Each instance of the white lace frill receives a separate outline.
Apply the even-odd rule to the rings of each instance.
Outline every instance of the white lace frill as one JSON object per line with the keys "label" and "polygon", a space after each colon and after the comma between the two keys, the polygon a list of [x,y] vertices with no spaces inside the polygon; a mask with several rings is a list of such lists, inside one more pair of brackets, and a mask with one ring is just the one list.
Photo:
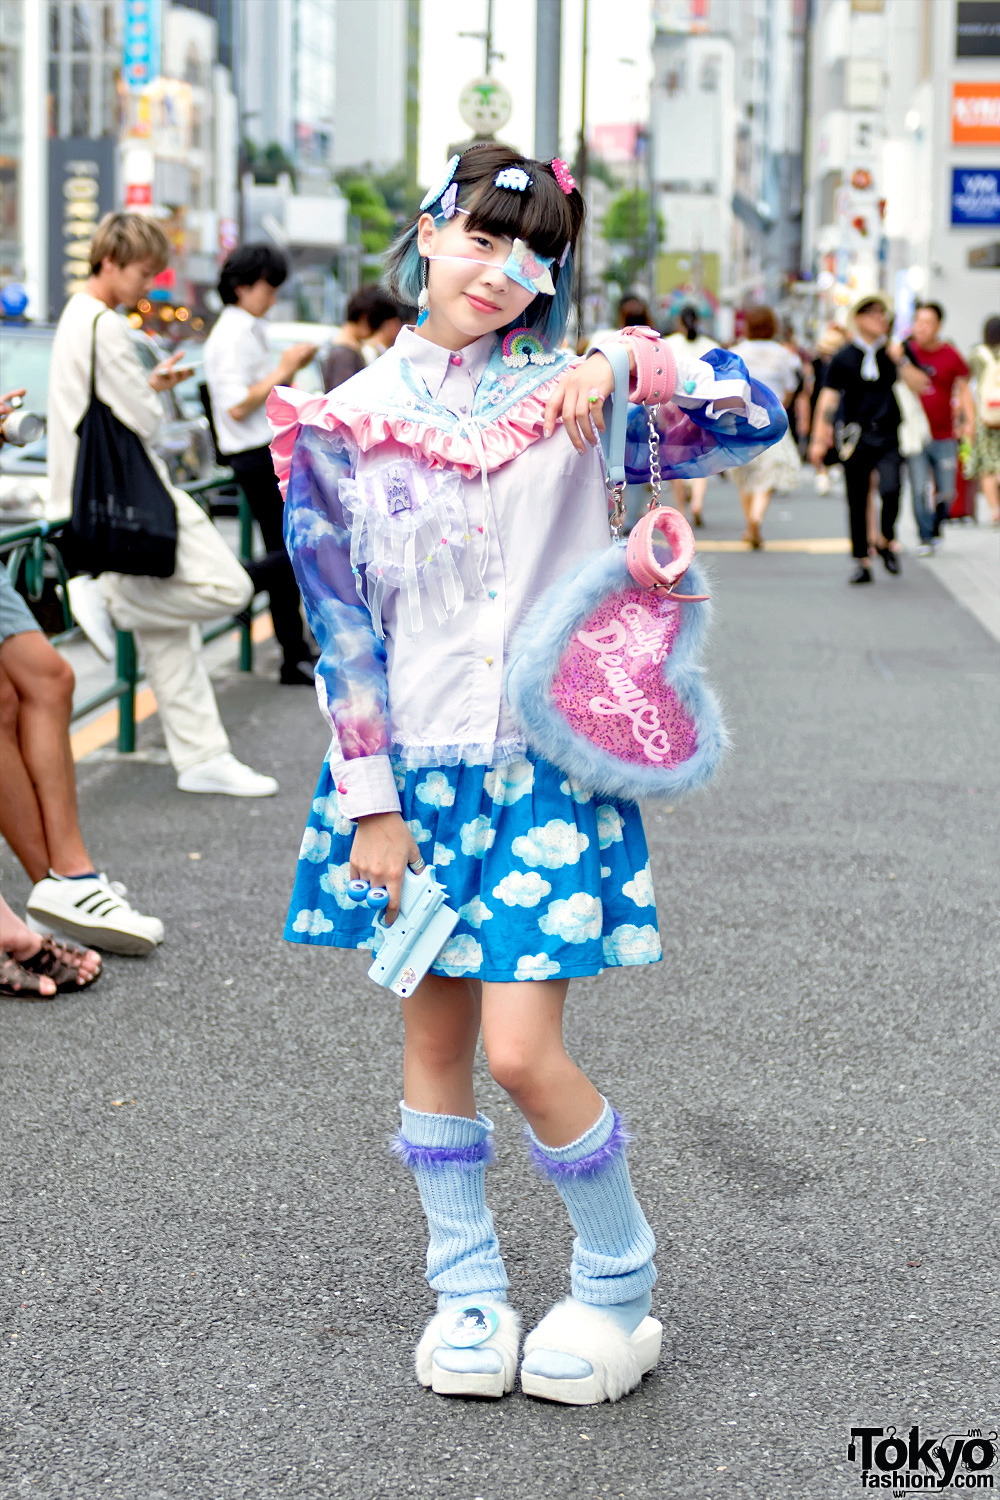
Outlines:
{"label": "white lace frill", "polygon": [[400,620],[406,635],[415,636],[423,627],[422,595],[428,600],[439,624],[457,613],[466,594],[457,562],[470,539],[460,477],[455,471],[428,469],[411,462],[394,461],[364,470],[355,479],[341,479],[338,493],[351,528],[351,566],[363,599],[361,573],[367,580],[367,601],[378,638],[384,639],[382,612],[387,590],[398,590]]}
{"label": "white lace frill", "polygon": [[462,765],[495,768],[525,755],[527,750],[526,740],[521,735],[508,735],[499,739],[480,743],[420,744],[393,739],[390,749],[390,754],[394,762],[403,769]]}

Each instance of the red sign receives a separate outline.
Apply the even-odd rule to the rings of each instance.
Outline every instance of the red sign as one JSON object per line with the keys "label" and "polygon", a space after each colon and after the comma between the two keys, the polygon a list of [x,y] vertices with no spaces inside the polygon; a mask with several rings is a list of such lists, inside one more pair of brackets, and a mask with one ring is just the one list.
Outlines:
{"label": "red sign", "polygon": [[140,209],[152,206],[152,183],[131,183],[126,185],[125,192],[125,209]]}
{"label": "red sign", "polygon": [[869,190],[872,186],[872,175],[867,169],[859,168],[853,172],[851,179],[851,185],[855,190],[862,191]]}

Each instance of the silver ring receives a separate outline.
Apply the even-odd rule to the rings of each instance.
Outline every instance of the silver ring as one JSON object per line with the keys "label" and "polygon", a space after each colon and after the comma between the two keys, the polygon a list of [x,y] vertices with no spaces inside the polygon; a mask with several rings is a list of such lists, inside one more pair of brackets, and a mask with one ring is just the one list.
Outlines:
{"label": "silver ring", "polygon": [[410,863],[409,867],[414,874],[420,874],[426,867],[426,863],[422,857],[418,856],[418,863]]}

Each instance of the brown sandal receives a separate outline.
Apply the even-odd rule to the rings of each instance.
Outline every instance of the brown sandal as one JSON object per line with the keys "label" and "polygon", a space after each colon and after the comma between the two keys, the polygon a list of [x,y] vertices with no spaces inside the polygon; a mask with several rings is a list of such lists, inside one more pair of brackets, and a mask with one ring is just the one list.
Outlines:
{"label": "brown sandal", "polygon": [[58,992],[54,990],[52,994],[41,994],[40,989],[41,975],[31,973],[7,952],[3,951],[0,954],[0,996],[28,1001],[44,1001],[53,1000]]}
{"label": "brown sandal", "polygon": [[32,974],[51,978],[60,993],[73,992],[89,986],[101,975],[103,965],[99,958],[96,971],[89,977],[80,976],[80,964],[88,950],[77,945],[54,939],[50,934],[42,937],[40,950],[30,958],[19,960],[20,967]]}

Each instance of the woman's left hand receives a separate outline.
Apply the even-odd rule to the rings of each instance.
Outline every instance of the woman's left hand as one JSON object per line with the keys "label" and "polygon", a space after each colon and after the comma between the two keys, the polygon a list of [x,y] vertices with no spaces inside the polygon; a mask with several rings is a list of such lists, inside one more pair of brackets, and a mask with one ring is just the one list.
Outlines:
{"label": "woman's left hand", "polygon": [[[564,376],[546,404],[543,422],[544,437],[550,437],[560,416],[573,446],[582,454],[588,445],[595,446],[599,441],[599,434],[605,430],[603,411],[604,400],[613,393],[615,381],[610,362],[604,355],[595,352],[582,363],[574,367]],[[630,352],[630,364],[634,372],[634,357]],[[599,399],[591,400],[595,394]]]}

